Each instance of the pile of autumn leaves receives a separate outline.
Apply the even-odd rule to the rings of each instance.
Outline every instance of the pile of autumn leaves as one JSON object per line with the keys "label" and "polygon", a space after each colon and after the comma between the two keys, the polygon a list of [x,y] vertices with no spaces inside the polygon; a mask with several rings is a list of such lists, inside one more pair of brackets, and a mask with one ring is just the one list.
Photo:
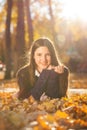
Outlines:
{"label": "pile of autumn leaves", "polygon": [[78,95],[76,94],[71,95],[71,97],[58,99],[53,99],[51,100],[48,98],[43,101],[36,101],[31,97],[22,101],[21,101],[17,99],[12,96],[12,93],[7,92],[9,93],[2,92],[1,94],[0,92],[0,130],[8,130],[6,129],[13,130],[28,130],[26,129],[33,130],[58,130],[79,129],[87,129],[87,94]]}

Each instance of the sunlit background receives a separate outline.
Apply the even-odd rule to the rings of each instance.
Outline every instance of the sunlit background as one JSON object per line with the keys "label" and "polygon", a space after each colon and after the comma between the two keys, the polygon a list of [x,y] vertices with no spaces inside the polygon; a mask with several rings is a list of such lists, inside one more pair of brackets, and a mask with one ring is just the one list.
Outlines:
{"label": "sunlit background", "polygon": [[82,21],[87,22],[87,14],[86,16],[87,8],[87,0],[62,0],[63,6],[63,11],[62,15],[68,20],[73,20],[78,19]]}
{"label": "sunlit background", "polygon": [[[38,38],[43,36],[48,37],[53,41],[58,51],[59,56],[61,61],[67,66],[68,66],[71,72],[82,73],[87,73],[87,43],[87,13],[86,15],[87,9],[87,0],[30,0],[30,2],[31,3],[26,3],[29,2],[28,0],[20,0],[22,1],[13,0],[9,1],[5,0],[0,0],[0,60],[5,64],[4,67],[5,72],[9,70],[12,78],[18,69],[18,67],[27,62],[22,58],[24,58],[26,50],[29,48],[33,41],[34,40]],[[11,14],[11,20],[10,18],[9,20],[10,16],[8,18],[7,14]],[[20,58],[20,60],[23,60],[22,63],[18,63]],[[9,9],[7,8],[9,5]],[[14,61],[13,59],[12,57],[14,57]],[[11,11],[10,13],[8,12]]]}

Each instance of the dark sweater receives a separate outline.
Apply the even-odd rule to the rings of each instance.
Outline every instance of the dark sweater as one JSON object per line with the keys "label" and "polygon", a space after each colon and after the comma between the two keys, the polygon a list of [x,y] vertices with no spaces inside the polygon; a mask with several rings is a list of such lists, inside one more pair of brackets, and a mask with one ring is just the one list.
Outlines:
{"label": "dark sweater", "polygon": [[23,99],[27,98],[31,95],[37,100],[39,100],[42,94],[45,92],[46,95],[52,98],[60,98],[64,96],[66,96],[67,91],[68,87],[68,73],[69,73],[67,68],[65,66],[64,71],[64,73],[60,74],[57,73],[53,70],[46,70],[46,69],[42,71],[39,78],[36,77],[35,85],[33,87],[30,83],[29,74],[29,66],[26,67],[22,69],[18,72],[17,77],[19,88],[20,89],[18,93],[18,97],[19,99]]}

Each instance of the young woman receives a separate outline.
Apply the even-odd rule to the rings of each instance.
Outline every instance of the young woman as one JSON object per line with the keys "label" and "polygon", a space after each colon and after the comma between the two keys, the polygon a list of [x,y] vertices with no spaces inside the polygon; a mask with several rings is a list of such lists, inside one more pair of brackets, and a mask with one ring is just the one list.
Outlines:
{"label": "young woman", "polygon": [[30,97],[28,96],[33,96],[34,99],[39,100],[41,96],[42,96],[44,92],[45,94],[46,95],[51,98],[60,98],[64,96],[66,96],[68,87],[68,76],[69,72],[67,68],[63,65],[60,62],[56,53],[56,51],[54,47],[52,42],[49,39],[45,38],[40,38],[33,42],[33,43],[29,52],[28,59],[28,64],[23,67],[22,68],[18,70],[17,75],[17,79],[19,87],[18,98],[20,99],[24,99]]}

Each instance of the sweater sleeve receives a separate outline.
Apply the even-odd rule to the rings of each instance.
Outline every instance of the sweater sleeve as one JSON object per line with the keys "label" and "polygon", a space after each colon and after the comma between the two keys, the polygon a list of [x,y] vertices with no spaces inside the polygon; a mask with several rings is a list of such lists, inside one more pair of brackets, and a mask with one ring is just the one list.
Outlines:
{"label": "sweater sleeve", "polygon": [[26,78],[23,72],[22,71],[21,69],[17,74],[17,82],[19,87],[18,98],[19,99],[24,99],[29,97],[30,95],[30,93],[31,87],[27,78],[28,76],[26,74]]}
{"label": "sweater sleeve", "polygon": [[37,81],[35,85],[32,89],[31,91],[31,95],[37,100],[39,100],[41,95],[43,94],[43,91],[44,93],[47,86],[47,82],[50,74],[50,70],[43,70],[41,74],[40,75],[40,76]]}
{"label": "sweater sleeve", "polygon": [[69,71],[68,68],[65,67],[64,69],[64,73],[60,74],[59,75],[59,97],[62,97],[67,96],[68,82]]}
{"label": "sweater sleeve", "polygon": [[23,74],[19,71],[18,73],[17,71],[16,79],[17,77],[17,82],[19,86],[19,90],[23,89],[24,87],[24,83],[23,76],[24,78]]}
{"label": "sweater sleeve", "polygon": [[64,96],[66,96],[66,94],[68,87],[68,69],[66,68],[64,68],[64,73],[60,74],[57,73],[53,70],[43,70],[42,73],[41,73],[39,78],[35,85],[31,91],[31,95],[37,100],[39,100],[42,94],[45,92],[46,95],[52,98],[60,98]]}
{"label": "sweater sleeve", "polygon": [[64,96],[66,96],[67,91],[68,87],[68,73],[69,73],[67,68],[64,68],[64,72],[60,74],[59,74],[53,70],[50,70],[50,75],[47,83],[46,92],[45,92],[47,96],[51,97],[52,98],[60,98]]}

